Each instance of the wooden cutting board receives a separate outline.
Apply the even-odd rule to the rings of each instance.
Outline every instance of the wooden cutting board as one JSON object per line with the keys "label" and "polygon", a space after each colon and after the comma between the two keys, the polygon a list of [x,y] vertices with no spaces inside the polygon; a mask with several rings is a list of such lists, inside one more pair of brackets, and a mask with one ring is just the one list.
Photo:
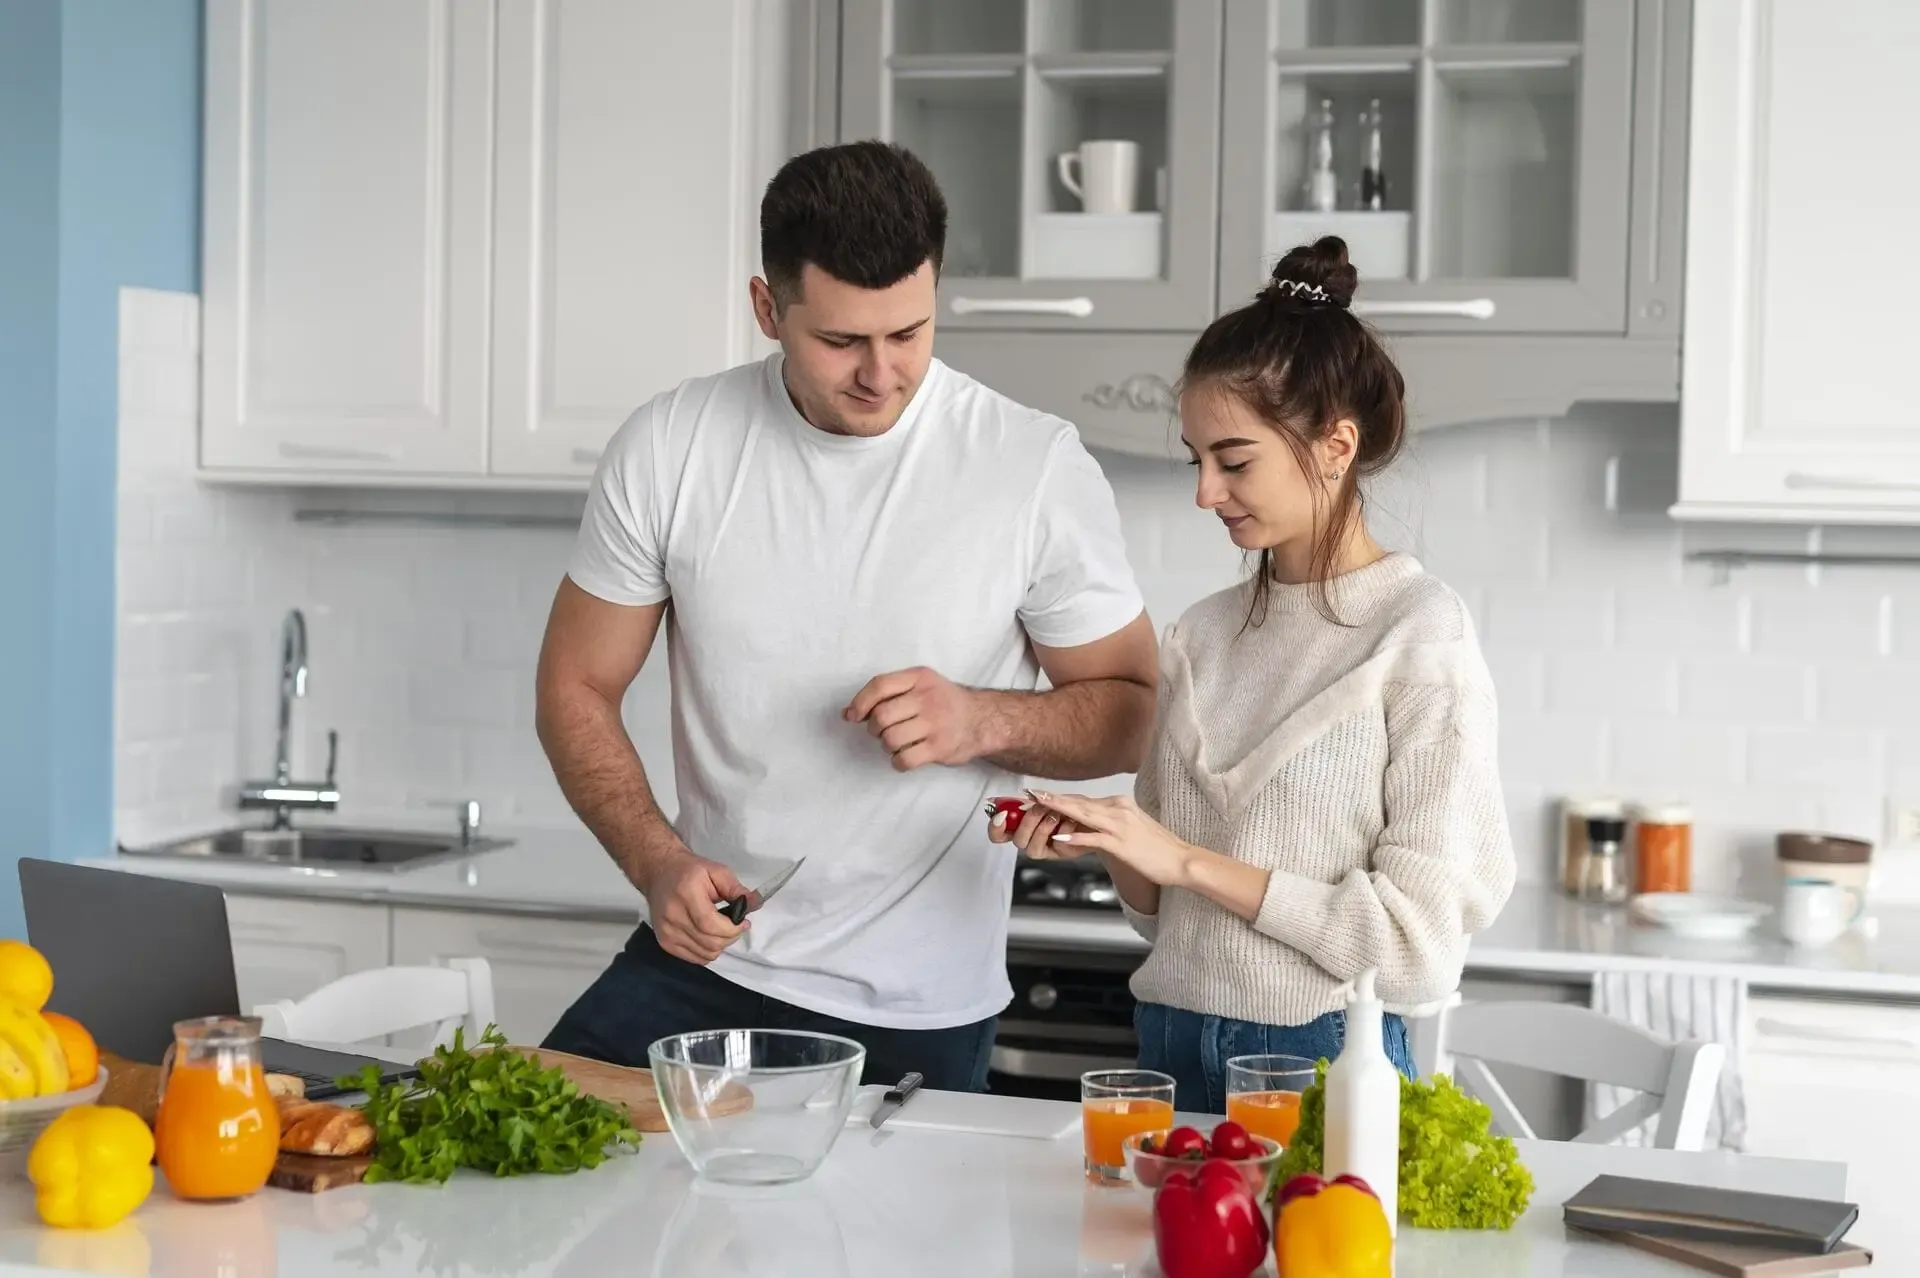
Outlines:
{"label": "wooden cutting board", "polygon": [[268,1181],[269,1185],[294,1192],[317,1193],[341,1186],[357,1184],[363,1180],[373,1163],[371,1155],[339,1157],[294,1153],[281,1151]]}
{"label": "wooden cutting board", "polygon": [[[625,1108],[634,1127],[643,1133],[666,1133],[669,1129],[650,1070],[614,1065],[557,1051],[520,1046],[517,1050],[535,1056],[544,1067],[559,1067],[584,1093]],[[743,1112],[753,1105],[752,1093],[743,1085],[732,1083],[710,1104],[708,1112],[712,1117],[724,1117]]]}

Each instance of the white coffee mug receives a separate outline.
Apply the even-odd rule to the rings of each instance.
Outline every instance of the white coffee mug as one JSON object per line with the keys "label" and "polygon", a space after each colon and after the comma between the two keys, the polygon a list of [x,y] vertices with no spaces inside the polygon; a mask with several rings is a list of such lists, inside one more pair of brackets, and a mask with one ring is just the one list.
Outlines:
{"label": "white coffee mug", "polygon": [[1836,940],[1850,928],[1860,912],[1861,902],[1857,894],[1846,886],[1827,880],[1808,877],[1796,877],[1785,880],[1778,919],[1782,936],[1792,944],[1802,946],[1821,946]]}
{"label": "white coffee mug", "polygon": [[1125,140],[1094,140],[1083,142],[1077,151],[1063,153],[1056,157],[1058,176],[1063,186],[1082,201],[1083,212],[1098,214],[1121,214],[1134,212],[1140,152],[1136,142]]}

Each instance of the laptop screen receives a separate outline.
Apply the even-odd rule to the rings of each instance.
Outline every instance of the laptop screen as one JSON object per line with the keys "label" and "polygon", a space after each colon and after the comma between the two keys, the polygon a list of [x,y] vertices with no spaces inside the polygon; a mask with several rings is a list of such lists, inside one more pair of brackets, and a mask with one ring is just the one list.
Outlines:
{"label": "laptop screen", "polygon": [[22,857],[19,876],[29,943],[46,956],[56,977],[48,1009],[69,1015],[85,1026],[103,1049],[135,1062],[157,1064],[173,1041],[173,1023],[198,1017],[241,1014],[224,895],[220,888],[143,874]]}

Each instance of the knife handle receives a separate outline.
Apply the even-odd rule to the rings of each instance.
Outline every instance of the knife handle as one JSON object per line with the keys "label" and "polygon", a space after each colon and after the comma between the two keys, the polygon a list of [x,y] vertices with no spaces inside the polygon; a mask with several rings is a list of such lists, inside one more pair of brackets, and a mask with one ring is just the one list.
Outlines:
{"label": "knife handle", "polygon": [[742,923],[748,911],[749,898],[745,894],[717,904],[718,911],[724,915],[736,926]]}
{"label": "knife handle", "polygon": [[883,1098],[884,1102],[897,1104],[904,1103],[923,1083],[923,1075],[918,1071],[906,1074],[894,1088],[889,1090]]}

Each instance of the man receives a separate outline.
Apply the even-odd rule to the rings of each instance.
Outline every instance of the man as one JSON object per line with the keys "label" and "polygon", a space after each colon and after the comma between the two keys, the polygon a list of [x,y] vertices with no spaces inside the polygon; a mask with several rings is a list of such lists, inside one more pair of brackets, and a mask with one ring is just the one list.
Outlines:
{"label": "man", "polygon": [[[554,601],[538,671],[538,732],[568,800],[646,899],[649,920],[547,1037],[548,1047],[641,1066],[651,1041],[705,1028],[787,1027],[842,1034],[866,1045],[869,1081],[920,1071],[931,1088],[983,1090],[995,1018],[1010,999],[1004,954],[1014,852],[989,842],[982,802],[1027,775],[1084,779],[1137,769],[1153,717],[1157,645],[1128,565],[1111,491],[1069,423],[1014,403],[931,357],[947,208],[931,171],[903,148],[862,141],[793,158],[768,185],[761,211],[763,274],[749,285],[759,326],[782,350],[767,360],[688,382],[640,407],[616,434],[597,471],[568,574]],[[677,819],[663,817],[620,718],[623,695],[649,655],[662,617],[667,617]],[[720,908],[802,856],[806,862],[785,886],[736,927]]]}

